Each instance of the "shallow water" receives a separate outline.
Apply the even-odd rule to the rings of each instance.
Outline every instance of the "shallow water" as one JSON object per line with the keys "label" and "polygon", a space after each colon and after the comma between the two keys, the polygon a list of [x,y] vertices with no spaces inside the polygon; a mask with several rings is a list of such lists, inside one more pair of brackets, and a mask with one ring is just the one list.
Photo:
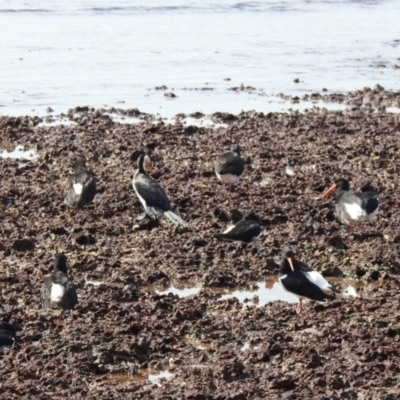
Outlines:
{"label": "shallow water", "polygon": [[[50,105],[57,114],[77,105],[112,106],[123,108],[137,107],[142,111],[169,117],[177,113],[227,111],[234,113],[250,109],[269,111],[281,106],[279,99],[273,97],[280,92],[298,95],[327,88],[331,92],[358,89],[378,83],[387,88],[399,88],[399,57],[398,2],[394,0],[329,0],[311,1],[307,0],[257,1],[211,0],[173,1],[151,0],[130,2],[126,0],[72,0],[66,3],[25,0],[4,0],[0,5],[0,34],[5,39],[0,42],[0,115],[36,114],[43,116]],[[229,90],[242,84],[253,87],[246,90]],[[163,93],[173,91],[178,97],[168,99]],[[167,89],[155,90],[162,85],[166,85]]]}
{"label": "shallow water", "polygon": [[20,145],[17,145],[14,150],[10,151],[0,149],[0,158],[5,158],[18,159],[27,160],[31,161],[36,159],[39,155],[33,150],[24,150],[24,147]]}
{"label": "shallow water", "polygon": [[[283,288],[278,281],[263,281],[256,284],[257,288],[255,291],[241,290],[236,290],[222,296],[221,300],[226,300],[230,298],[235,298],[239,300],[239,302],[249,305],[255,304],[259,307],[263,306],[268,303],[279,300],[284,301],[291,303],[296,303],[298,300],[298,298],[284,289]],[[253,300],[256,295],[258,297],[258,301],[254,302]]]}
{"label": "shallow water", "polygon": [[297,297],[284,290],[278,281],[278,277],[272,277],[264,281],[256,283],[258,289],[251,291],[237,289],[217,287],[213,288],[208,287],[204,288],[198,285],[196,286],[188,282],[182,282],[178,285],[172,285],[166,289],[159,289],[149,288],[156,291],[157,294],[165,295],[172,293],[182,298],[185,297],[198,294],[202,290],[222,294],[220,301],[235,297],[242,303],[252,304],[251,299],[258,295],[259,299],[258,306],[262,306],[272,301],[281,300],[291,302],[297,302]]}
{"label": "shallow water", "polygon": [[[157,289],[152,286],[146,288],[153,290],[158,294],[165,295],[172,293],[182,298],[197,294],[202,290],[221,294],[220,302],[232,298],[236,298],[241,303],[248,305],[255,305],[261,307],[270,302],[277,301],[284,301],[295,304],[298,300],[297,296],[285,290],[280,283],[277,276],[272,276],[263,281],[254,283],[255,290],[247,290],[217,287],[208,287],[196,286],[189,282],[181,282],[176,285],[172,285],[166,289]],[[362,282],[348,284],[343,278],[335,278],[329,277],[327,280],[336,285],[338,284],[350,297],[354,297],[353,292],[354,287],[360,287],[366,284]]]}

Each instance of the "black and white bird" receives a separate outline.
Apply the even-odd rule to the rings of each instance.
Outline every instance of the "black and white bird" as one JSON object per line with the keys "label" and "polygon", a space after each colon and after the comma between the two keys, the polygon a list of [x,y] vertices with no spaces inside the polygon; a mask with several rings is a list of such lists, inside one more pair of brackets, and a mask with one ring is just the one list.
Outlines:
{"label": "black and white bird", "polygon": [[238,181],[243,174],[244,170],[244,162],[241,156],[241,149],[238,144],[234,144],[231,148],[231,152],[227,152],[220,155],[216,158],[215,163],[215,172],[217,177],[224,183],[229,184],[229,190],[232,190],[232,185]]}
{"label": "black and white bird", "polygon": [[240,241],[248,243],[259,240],[261,233],[260,219],[254,212],[247,214],[239,221],[235,224],[229,227],[222,233],[215,234],[216,238],[227,241]]}
{"label": "black and white bird", "polygon": [[[340,296],[340,291],[334,287],[319,273],[313,270],[303,263],[295,259],[293,252],[290,248],[285,248],[282,253],[280,264],[279,276],[279,280],[284,289],[300,298],[296,310],[299,315],[302,311],[302,300],[306,298],[317,301],[323,301],[333,299]],[[354,295],[354,292],[348,295]]]}
{"label": "black and white bird", "polygon": [[70,156],[71,166],[74,172],[68,176],[65,182],[64,199],[64,204],[75,209],[82,208],[87,204],[93,200],[96,194],[96,180],[94,176],[87,168],[85,158],[80,156],[73,155]]}
{"label": "black and white bird", "polygon": [[53,309],[72,310],[78,303],[78,298],[75,286],[71,278],[68,277],[67,268],[67,257],[63,254],[59,254],[55,257],[54,264],[54,270],[51,276],[47,277],[41,289],[41,295],[42,307],[44,310]]}
{"label": "black and white bird", "polygon": [[136,218],[138,220],[143,219],[147,215],[150,217],[155,219],[160,216],[164,215],[172,222],[177,225],[187,226],[188,224],[179,216],[173,212],[168,198],[165,192],[161,186],[147,174],[145,167],[150,169],[151,163],[149,156],[143,154],[139,156],[137,163],[137,170],[134,175],[132,183],[133,184],[133,188],[144,208],[145,213]]}
{"label": "black and white bird", "polygon": [[16,339],[16,330],[13,325],[6,321],[1,321],[0,324],[0,348],[5,347],[13,347],[15,343]]}
{"label": "black and white bird", "polygon": [[343,178],[338,178],[330,188],[324,192],[322,196],[326,197],[335,190],[336,205],[335,210],[335,217],[338,222],[343,225],[349,225],[369,219],[376,215],[379,209],[379,200],[378,196],[369,184],[363,185],[361,188],[361,193],[354,194],[349,191],[349,182]]}

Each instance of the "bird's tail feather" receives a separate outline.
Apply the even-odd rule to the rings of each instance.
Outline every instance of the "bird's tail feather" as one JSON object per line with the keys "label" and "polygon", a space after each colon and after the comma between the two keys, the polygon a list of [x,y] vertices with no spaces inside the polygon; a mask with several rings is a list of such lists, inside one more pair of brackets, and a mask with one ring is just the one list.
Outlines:
{"label": "bird's tail feather", "polygon": [[163,214],[168,218],[168,219],[176,225],[186,226],[189,224],[183,220],[183,219],[173,212],[172,211],[168,211]]}

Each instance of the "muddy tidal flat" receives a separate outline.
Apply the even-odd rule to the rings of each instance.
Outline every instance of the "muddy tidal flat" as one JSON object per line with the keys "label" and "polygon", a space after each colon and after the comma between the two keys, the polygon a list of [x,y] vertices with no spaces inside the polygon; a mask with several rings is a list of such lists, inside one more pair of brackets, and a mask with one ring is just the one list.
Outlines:
{"label": "muddy tidal flat", "polygon": [[[76,108],[63,115],[40,117],[0,117],[0,319],[10,320],[18,329],[16,346],[0,350],[0,399],[189,399],[193,400],[292,399],[397,399],[400,391],[400,315],[397,311],[400,299],[400,216],[399,209],[400,187],[400,91],[387,91],[380,86],[346,94],[315,94],[305,100],[325,101],[328,107],[314,107],[302,112],[273,113],[243,112],[239,114],[217,113],[207,116],[209,122],[196,125],[205,115],[179,115],[169,122],[137,110]],[[306,302],[303,314],[297,316],[293,302],[273,301],[257,307],[257,297],[243,302],[234,297],[224,298],[225,291],[257,289],[255,283],[276,278],[280,252],[284,246],[291,246],[299,259],[339,284],[357,286],[358,298],[324,303]],[[370,182],[380,196],[381,208],[375,219],[350,232],[333,221],[334,197],[320,198],[336,176],[348,178],[353,191]],[[163,186],[176,212],[189,223],[188,227],[174,227],[167,219],[134,221],[143,209],[131,186],[137,156],[144,151],[154,161],[151,176]],[[79,305],[58,324],[58,314],[40,310],[40,286],[50,273],[55,253],[64,252],[79,295]],[[62,204],[63,182],[69,170],[68,152],[83,154],[98,180],[98,192],[93,203],[74,215]],[[245,161],[245,174],[230,193],[215,177],[214,157],[230,148],[232,143],[240,143]],[[261,239],[250,245],[217,241],[213,236],[252,210],[261,217],[263,232]],[[198,288],[182,296],[166,290],[171,287]],[[347,105],[346,110],[330,111],[328,105],[332,101]]]}

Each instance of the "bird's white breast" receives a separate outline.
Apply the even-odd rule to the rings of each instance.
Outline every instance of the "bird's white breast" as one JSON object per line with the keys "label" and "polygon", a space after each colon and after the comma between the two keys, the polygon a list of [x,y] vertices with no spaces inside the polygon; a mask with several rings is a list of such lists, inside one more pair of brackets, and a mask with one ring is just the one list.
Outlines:
{"label": "bird's white breast", "polygon": [[52,302],[57,302],[61,300],[64,295],[65,291],[65,287],[59,284],[52,284],[51,289],[51,293],[50,298]]}
{"label": "bird's white breast", "polygon": [[79,183],[74,183],[73,186],[74,190],[76,194],[76,195],[80,195],[81,194],[83,189],[83,185]]}
{"label": "bird's white breast", "polygon": [[352,220],[358,220],[363,218],[364,216],[365,218],[365,212],[361,207],[359,204],[353,203],[344,203],[344,207],[346,211],[346,213],[350,216]]}

